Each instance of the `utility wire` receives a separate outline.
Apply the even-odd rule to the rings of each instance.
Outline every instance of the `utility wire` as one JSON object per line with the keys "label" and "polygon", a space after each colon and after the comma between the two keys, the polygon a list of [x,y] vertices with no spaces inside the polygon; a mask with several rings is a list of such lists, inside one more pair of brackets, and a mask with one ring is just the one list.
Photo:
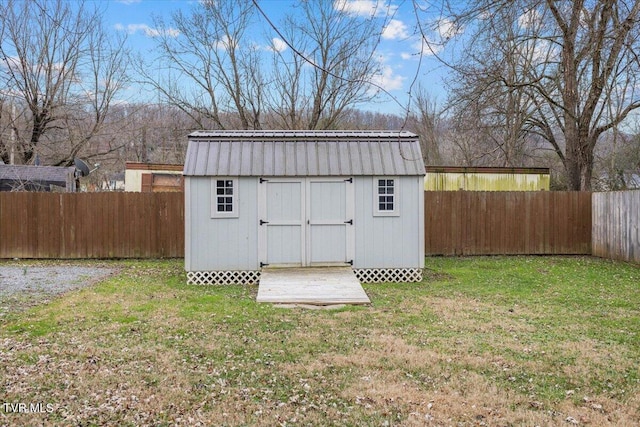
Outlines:
{"label": "utility wire", "polygon": [[384,93],[388,96],[408,115],[409,111],[408,107],[404,105],[393,95],[384,88],[374,82],[362,80],[353,80],[345,78],[330,71],[320,66],[310,59],[304,54],[292,45],[292,44],[282,33],[258,4],[257,0],[252,0],[253,4],[269,25],[284,42],[296,55],[300,57],[311,66],[336,79],[349,83],[366,83]]}
{"label": "utility wire", "polygon": [[[337,79],[350,83],[367,83],[383,92],[393,100],[404,112],[404,120],[400,131],[403,131],[407,124],[410,113],[410,105],[404,105],[393,95],[384,88],[377,84],[369,81],[348,79],[338,75],[318,65],[308,58],[301,52],[292,45],[262,9],[257,2],[257,0],[252,0],[253,4],[269,25],[292,51],[313,67]],[[422,159],[411,154],[405,154],[403,144],[401,144],[401,140],[398,136],[398,146],[402,158],[411,161],[422,160]],[[415,83],[419,70],[418,70],[411,84],[411,88]],[[420,54],[422,55],[422,50]]]}

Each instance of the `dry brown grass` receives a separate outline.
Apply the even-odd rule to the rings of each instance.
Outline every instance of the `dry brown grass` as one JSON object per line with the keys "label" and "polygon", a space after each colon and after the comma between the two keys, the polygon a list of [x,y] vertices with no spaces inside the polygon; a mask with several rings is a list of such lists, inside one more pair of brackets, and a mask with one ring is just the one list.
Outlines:
{"label": "dry brown grass", "polygon": [[[369,290],[377,296],[372,307],[347,308],[339,311],[280,309],[253,303],[255,290],[237,287],[201,288],[184,286],[181,276],[169,275],[155,263],[147,269],[125,267],[120,276],[92,289],[76,292],[43,306],[15,315],[0,327],[0,403],[53,403],[52,413],[14,413],[0,410],[0,425],[289,425],[510,426],[561,425],[632,426],[640,423],[637,347],[630,341],[569,336],[577,328],[575,319],[559,322],[553,306],[543,307],[530,302],[506,303],[464,293],[437,291],[428,283],[410,288],[376,285]],[[627,322],[630,333],[637,332],[633,323]],[[615,315],[624,317],[624,310],[618,309]]]}

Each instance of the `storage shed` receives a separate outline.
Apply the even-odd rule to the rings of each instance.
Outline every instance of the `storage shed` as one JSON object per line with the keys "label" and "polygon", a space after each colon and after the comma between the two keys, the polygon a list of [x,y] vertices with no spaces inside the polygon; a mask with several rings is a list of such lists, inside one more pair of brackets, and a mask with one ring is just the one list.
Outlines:
{"label": "storage shed", "polygon": [[198,284],[221,283],[257,283],[263,266],[351,266],[361,282],[396,281],[420,281],[424,265],[424,206],[423,179],[425,172],[418,136],[408,132],[370,131],[200,131],[190,134],[184,169],[185,185],[185,266],[189,283]]}

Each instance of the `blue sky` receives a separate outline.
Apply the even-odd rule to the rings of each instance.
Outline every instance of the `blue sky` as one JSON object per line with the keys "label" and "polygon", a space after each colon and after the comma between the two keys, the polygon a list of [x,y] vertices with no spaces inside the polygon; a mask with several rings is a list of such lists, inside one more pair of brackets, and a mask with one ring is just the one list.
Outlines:
{"label": "blue sky", "polygon": [[[405,107],[408,101],[407,93],[412,84],[420,83],[438,103],[443,103],[446,97],[443,81],[447,71],[422,44],[416,25],[416,13],[413,0],[334,0],[338,2],[344,2],[342,6],[350,13],[366,19],[376,12],[381,24],[382,35],[378,55],[382,71],[376,82],[383,87]],[[108,27],[127,34],[129,46],[133,51],[144,53],[153,47],[153,38],[156,31],[153,24],[153,15],[164,17],[168,22],[171,12],[180,9],[187,10],[195,5],[195,1],[183,0],[111,0],[106,3],[105,21]],[[426,8],[419,11],[422,21],[431,28],[428,35],[435,40],[442,36],[446,36],[450,28],[448,21],[437,21],[437,11]],[[293,0],[261,0],[259,4],[272,21],[277,24],[284,15],[292,9]],[[402,107],[383,93],[376,102],[360,107],[373,111],[402,113]],[[269,37],[277,37],[273,32],[269,33],[269,28],[266,21],[259,19],[255,33],[258,43],[267,43]],[[388,11],[383,17],[380,11]],[[388,24],[382,29],[385,20]]]}

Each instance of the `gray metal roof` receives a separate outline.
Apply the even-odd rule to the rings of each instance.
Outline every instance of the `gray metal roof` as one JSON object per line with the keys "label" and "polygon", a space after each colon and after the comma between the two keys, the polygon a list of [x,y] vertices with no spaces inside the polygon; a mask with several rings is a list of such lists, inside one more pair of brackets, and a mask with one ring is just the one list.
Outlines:
{"label": "gray metal roof", "polygon": [[337,176],[370,175],[424,175],[425,171],[418,136],[409,132],[371,131],[200,131],[190,134],[184,169],[184,176]]}
{"label": "gray metal roof", "polygon": [[52,184],[64,187],[74,178],[75,167],[38,166],[24,165],[3,165],[0,165],[0,180],[7,181],[29,183],[36,183],[44,185]]}

